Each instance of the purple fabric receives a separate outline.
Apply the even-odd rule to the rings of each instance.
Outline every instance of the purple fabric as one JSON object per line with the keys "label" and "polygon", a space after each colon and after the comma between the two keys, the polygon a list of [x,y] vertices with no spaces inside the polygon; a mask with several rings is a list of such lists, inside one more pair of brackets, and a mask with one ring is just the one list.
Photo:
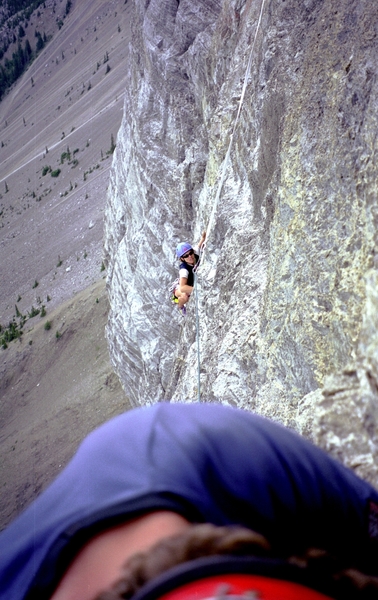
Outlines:
{"label": "purple fabric", "polygon": [[100,529],[150,509],[167,508],[183,514],[191,521],[203,521],[218,524],[241,524],[261,532],[275,543],[288,551],[311,545],[356,556],[368,551],[367,506],[369,501],[378,502],[378,493],[367,483],[296,434],[277,424],[250,413],[214,404],[177,404],[161,403],[151,407],[135,409],[113,419],[93,432],[87,437],[70,463],[44,493],[0,535],[0,599],[21,600],[25,598],[48,598],[70,559],[83,542]]}

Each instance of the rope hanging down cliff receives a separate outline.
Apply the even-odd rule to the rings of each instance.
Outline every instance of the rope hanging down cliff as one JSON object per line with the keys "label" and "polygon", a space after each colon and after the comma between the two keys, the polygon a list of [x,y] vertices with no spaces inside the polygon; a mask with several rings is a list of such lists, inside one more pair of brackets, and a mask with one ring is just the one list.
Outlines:
{"label": "rope hanging down cliff", "polygon": [[[207,238],[213,226],[216,211],[223,185],[231,151],[234,136],[239,120],[243,104],[248,81],[250,74],[254,49],[258,33],[260,28],[265,2],[265,0],[262,0],[260,10],[259,16],[253,41],[250,52],[238,108],[230,136],[229,144],[223,164],[220,178],[207,229]],[[198,402],[201,402],[200,381],[200,342],[199,319],[199,303],[198,274],[196,269],[194,272],[194,285],[196,297],[195,309],[196,313],[196,327],[197,349],[197,392]],[[200,267],[203,266],[205,257],[206,245],[203,247]]]}
{"label": "rope hanging down cliff", "polygon": [[[216,211],[224,181],[233,142],[233,138],[237,127],[240,116],[251,69],[253,53],[258,33],[260,28],[265,2],[265,0],[262,0],[259,17],[253,41],[249,55],[249,58],[245,75],[237,113],[233,124],[228,147],[222,168],[221,175],[218,186],[210,217],[206,231],[207,231],[207,239],[213,226]],[[204,260],[206,248],[204,248],[202,260],[202,265],[204,264]]]}

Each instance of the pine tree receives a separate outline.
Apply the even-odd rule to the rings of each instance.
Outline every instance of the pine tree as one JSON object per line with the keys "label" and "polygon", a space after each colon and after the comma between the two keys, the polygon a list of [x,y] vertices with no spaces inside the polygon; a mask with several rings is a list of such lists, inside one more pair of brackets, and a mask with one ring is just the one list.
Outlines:
{"label": "pine tree", "polygon": [[40,33],[41,32],[36,32],[37,39],[36,50],[38,52],[42,50],[44,46],[44,42]]}
{"label": "pine tree", "polygon": [[26,62],[29,62],[30,59],[32,54],[32,49],[29,40],[27,39],[25,43],[24,53],[25,59],[26,57]]}

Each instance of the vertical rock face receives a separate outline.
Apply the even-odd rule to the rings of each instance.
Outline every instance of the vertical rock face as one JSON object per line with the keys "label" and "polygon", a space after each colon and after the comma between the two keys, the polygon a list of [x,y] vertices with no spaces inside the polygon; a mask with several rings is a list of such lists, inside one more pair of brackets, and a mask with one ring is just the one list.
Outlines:
{"label": "vertical rock face", "polygon": [[[376,244],[378,219],[376,150],[378,126],[377,61],[378,5],[357,0],[266,0],[262,2],[233,0],[129,0],[133,3],[133,31],[125,81],[126,91],[123,123],[118,138],[109,189],[105,229],[105,249],[111,310],[107,332],[112,359],[129,397],[138,405],[166,399],[196,401],[198,395],[195,302],[191,300],[184,320],[169,300],[167,285],[177,276],[173,250],[178,241],[198,239],[202,229],[209,228],[207,247],[198,278],[201,400],[228,403],[259,412],[293,426],[377,483],[376,466],[378,379],[378,309]],[[252,62],[242,109],[236,128],[219,201],[215,203],[223,165],[235,121],[249,57]]]}

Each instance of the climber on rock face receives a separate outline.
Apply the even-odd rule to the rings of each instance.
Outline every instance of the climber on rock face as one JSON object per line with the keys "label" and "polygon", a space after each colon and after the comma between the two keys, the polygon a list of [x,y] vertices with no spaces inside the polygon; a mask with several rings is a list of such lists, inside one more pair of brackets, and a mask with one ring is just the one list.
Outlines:
{"label": "climber on rock face", "polygon": [[175,297],[178,299],[178,307],[185,313],[185,306],[188,301],[193,290],[194,280],[194,275],[193,270],[196,265],[198,266],[199,258],[199,252],[205,241],[206,237],[206,231],[204,231],[198,243],[197,247],[193,248],[192,245],[187,242],[183,242],[179,243],[176,249],[176,257],[180,260],[179,273],[179,282],[173,292]]}

